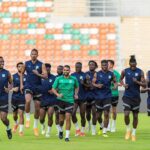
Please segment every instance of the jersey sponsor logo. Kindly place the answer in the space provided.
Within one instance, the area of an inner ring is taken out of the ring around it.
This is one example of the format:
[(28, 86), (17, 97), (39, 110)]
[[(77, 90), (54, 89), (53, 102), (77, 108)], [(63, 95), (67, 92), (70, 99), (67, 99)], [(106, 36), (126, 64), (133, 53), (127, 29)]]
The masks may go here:
[(7, 76), (4, 74), (2, 74), (3, 79), (5, 77)]
[(107, 77), (110, 79), (113, 77), (110, 75)]
[(73, 83), (73, 81), (71, 80), (69, 80), (69, 83)]
[(19, 80), (19, 78), (16, 78), (16, 80)]
[(23, 81), (26, 81), (26, 78), (24, 78)]

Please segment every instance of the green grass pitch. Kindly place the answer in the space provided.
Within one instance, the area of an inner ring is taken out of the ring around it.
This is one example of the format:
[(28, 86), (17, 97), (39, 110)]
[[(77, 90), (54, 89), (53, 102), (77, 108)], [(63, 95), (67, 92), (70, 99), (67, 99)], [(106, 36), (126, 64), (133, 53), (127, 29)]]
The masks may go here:
[[(18, 133), (13, 134), (13, 138), (12, 140), (8, 140), (6, 134), (5, 127), (2, 123), (1, 121), (0, 126), (0, 150), (150, 150), (150, 118), (145, 114), (140, 114), (139, 117), (139, 125), (137, 131), (137, 140), (136, 142), (126, 141), (124, 139), (125, 129), (123, 117), (123, 114), (119, 114), (117, 120), (117, 132), (115, 133), (109, 133), (109, 137), (105, 138), (99, 135), (93, 136), (89, 133), (88, 134), (87, 132), (85, 137), (76, 137), (74, 136), (74, 132), (75, 130), (73, 125), (72, 124), (71, 135), (71, 141), (67, 143), (63, 140), (59, 140), (57, 136), (56, 135), (56, 129), (55, 125), (53, 126), (50, 138), (45, 138), (45, 136), (41, 135), (38, 137), (34, 137), (32, 127), (28, 128), (30, 129), (25, 129), (25, 134), (23, 137), (19, 137)], [(8, 115), (11, 121), (11, 125), (13, 125), (12, 115)], [(99, 125), (97, 125), (97, 130), (98, 132)], [(40, 128), (40, 123), (39, 125), (39, 130)], [(32, 120), (33, 122), (33, 117)]]

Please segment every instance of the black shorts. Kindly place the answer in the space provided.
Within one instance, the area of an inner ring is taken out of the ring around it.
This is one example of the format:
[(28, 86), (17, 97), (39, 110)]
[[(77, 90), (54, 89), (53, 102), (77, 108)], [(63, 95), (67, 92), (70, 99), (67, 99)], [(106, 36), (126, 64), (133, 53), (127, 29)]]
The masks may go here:
[(69, 103), (64, 101), (58, 100), (57, 104), (59, 109), (59, 113), (61, 114), (70, 113), (72, 114), (74, 104), (73, 103)]
[(77, 99), (78, 100), (73, 101), (79, 106), (83, 104), (87, 104), (87, 102), (86, 101)]
[(130, 97), (123, 96), (122, 101), (123, 99), (123, 103), (124, 111), (128, 111), (139, 112), (141, 99), (139, 98), (128, 98)]
[(149, 117), (150, 115), (150, 104), (147, 104), (147, 111)]
[(19, 100), (13, 100), (11, 101), (12, 107), (13, 112), (17, 111), (19, 109), (23, 111), (25, 110), (25, 101)]
[(8, 106), (9, 108), (8, 103), (8, 94), (7, 93), (3, 93), (5, 94), (0, 95), (0, 112), (4, 112), (8, 113)]
[(95, 105), (95, 100), (86, 100), (86, 105), (87, 107), (91, 107), (91, 106)]
[(106, 99), (97, 100), (96, 103), (96, 111), (101, 111), (105, 110), (109, 111), (111, 106), (111, 98), (108, 98)]
[(118, 103), (119, 97), (120, 96), (115, 96), (113, 97), (112, 97), (111, 101), (111, 105), (114, 107), (116, 107)]
[(36, 101), (41, 101), (42, 95), (41, 93), (35, 92), (34, 92), (30, 89), (26, 89), (25, 92), (25, 96), (27, 94), (31, 94), (33, 96), (33, 100)]

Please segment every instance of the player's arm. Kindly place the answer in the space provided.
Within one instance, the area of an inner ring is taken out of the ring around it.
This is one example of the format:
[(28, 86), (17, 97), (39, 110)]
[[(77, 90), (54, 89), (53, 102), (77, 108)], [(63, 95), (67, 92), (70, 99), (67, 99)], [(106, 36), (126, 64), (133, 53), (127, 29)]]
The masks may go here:
[(78, 99), (79, 86), (79, 84), (76, 78), (75, 79), (75, 96), (74, 94), (75, 99)]
[(145, 83), (146, 81), (146, 87), (142, 87), (141, 89), (141, 93), (144, 93), (150, 91), (150, 88), (148, 88), (148, 85), (150, 81), (149, 82), (148, 71), (146, 74), (146, 78)]
[(113, 89), (117, 89), (118, 85), (117, 80), (115, 75), (113, 73), (112, 83), (113, 81), (114, 85)]
[(38, 76), (45, 79), (48, 77), (46, 69), (45, 64), (42, 64), (42, 73), (40, 74), (36, 69), (31, 71), (33, 72), (33, 73)]
[(58, 80), (60, 79), (56, 78), (56, 80), (55, 80), (53, 85), (52, 86), (52, 92), (59, 98), (61, 98), (63, 96), (60, 92), (60, 95), (57, 90), (59, 82)]
[(102, 88), (103, 84), (97, 83), (99, 84), (96, 83), (97, 77), (97, 73), (95, 73), (93, 77), (92, 84), (93, 86), (98, 88)]
[(144, 72), (142, 70), (141, 75), (141, 80), (139, 81), (135, 78), (133, 78), (133, 81), (140, 86), (143, 86), (141, 87), (146, 88), (146, 83), (144, 75)]

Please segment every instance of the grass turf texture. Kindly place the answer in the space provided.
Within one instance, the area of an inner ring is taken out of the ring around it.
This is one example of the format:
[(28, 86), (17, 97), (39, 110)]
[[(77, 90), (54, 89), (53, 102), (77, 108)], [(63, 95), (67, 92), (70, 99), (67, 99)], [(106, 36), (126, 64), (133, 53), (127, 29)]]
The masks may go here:
[[(8, 140), (6, 134), (6, 130), (5, 126), (1, 123), (0, 124), (0, 150), (45, 150), (49, 149), (54, 150), (100, 150), (98, 149), (105, 150), (125, 150), (129, 149), (136, 150), (150, 150), (150, 118), (145, 114), (140, 114), (139, 117), (139, 124), (137, 132), (137, 141), (132, 143), (130, 139), (129, 141), (124, 140), (125, 130), (124, 122), (123, 118), (123, 114), (119, 114), (117, 120), (117, 132), (115, 133), (108, 133), (110, 137), (106, 138), (98, 135), (92, 137), (91, 133), (86, 133), (86, 137), (75, 137), (74, 134), (75, 129), (73, 124), (72, 126), (71, 135), (70, 137), (71, 141), (66, 143), (64, 139), (60, 141), (56, 135), (56, 129), (55, 124), (52, 128), (51, 137), (49, 138), (45, 138), (45, 136), (41, 135), (38, 137), (34, 137), (33, 133), (33, 129), (32, 126), (28, 129), (25, 129), (25, 133), (23, 137), (19, 137), (18, 132), (14, 134), (13, 133), (13, 138), (12, 140)], [(11, 125), (13, 125), (12, 115), (8, 115), (11, 122)], [(99, 125), (97, 125), (97, 132), (99, 128)], [(32, 117), (32, 124), (33, 126), (33, 115)], [(39, 125), (39, 132), (40, 130), (40, 123)]]

